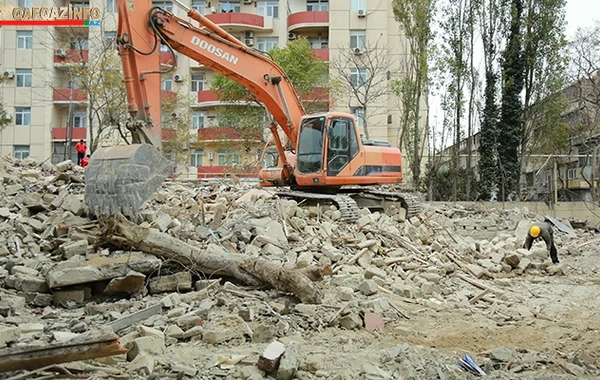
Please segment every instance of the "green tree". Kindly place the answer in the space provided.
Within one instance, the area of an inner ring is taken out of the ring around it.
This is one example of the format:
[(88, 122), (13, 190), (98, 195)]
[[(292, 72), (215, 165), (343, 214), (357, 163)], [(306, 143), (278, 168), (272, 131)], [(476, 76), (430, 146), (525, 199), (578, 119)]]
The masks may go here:
[(480, 122), (480, 131), (478, 152), (479, 156), (478, 164), (480, 183), (480, 198), (486, 200), (491, 199), (498, 189), (499, 168), (498, 151), (498, 136), (499, 106), (497, 101), (498, 83), (498, 74), (496, 68), (497, 59), (506, 17), (506, 12), (501, 0), (477, 0), (475, 3), (479, 22), (483, 46), (484, 68), (485, 72), (484, 77), (485, 83), (483, 104), (483, 109)]
[(503, 79), (501, 112), (498, 133), (498, 150), (500, 167), (501, 199), (504, 201), (510, 198), (519, 197), (520, 158), (519, 154), (523, 124), (523, 107), (520, 95), (523, 89), (525, 62), (522, 47), (523, 41), (522, 32), (523, 0), (511, 0), (511, 17), (507, 45), (503, 55), (502, 69)]
[[(566, 70), (567, 66), (567, 43), (565, 35), (565, 0), (527, 0), (524, 5), (524, 33), (523, 37), (524, 71), (524, 122), (521, 136), (520, 159), (521, 175), (526, 172), (529, 152), (538, 152), (540, 147), (548, 148), (561, 143), (556, 137), (563, 135), (564, 120), (560, 115), (565, 110), (566, 104), (564, 97), (557, 93), (565, 87), (567, 80)], [(556, 141), (543, 141), (548, 139)]]
[(423, 152), (425, 139), (423, 135), (428, 129), (420, 130), (420, 108), (422, 97), (426, 95), (429, 73), (428, 52), (432, 38), (431, 20), (435, 4), (435, 0), (394, 0), (392, 4), (394, 15), (408, 41), (409, 54), (407, 54), (404, 63), (405, 76), (401, 79), (392, 82), (392, 88), (401, 101), (401, 134), (399, 146), (404, 147), (411, 157), (411, 166), (413, 177), (413, 183), (416, 188), (419, 184), (421, 172), (421, 160)]
[[(468, 23), (467, 23), (469, 4), (468, 0), (447, 0), (443, 8), (440, 25), (442, 32), (442, 39), (441, 66), (447, 76), (447, 90), (448, 96), (442, 104), (445, 111), (445, 118), (453, 120), (454, 130), (454, 136), (451, 169), (455, 174), (460, 166), (460, 147), (464, 132), (462, 127), (465, 98), (465, 91), (464, 87), (467, 80), (467, 70), (468, 66), (467, 59), (469, 55), (468, 34)], [(453, 200), (457, 200), (458, 178), (454, 175), (453, 190)]]

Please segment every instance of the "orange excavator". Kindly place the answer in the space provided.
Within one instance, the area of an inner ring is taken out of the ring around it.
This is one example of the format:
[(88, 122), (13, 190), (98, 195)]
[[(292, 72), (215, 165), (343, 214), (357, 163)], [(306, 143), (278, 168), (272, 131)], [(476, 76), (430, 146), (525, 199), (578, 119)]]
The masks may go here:
[(372, 187), (385, 184), (396, 184), (402, 182), (402, 157), (400, 151), (386, 142), (362, 140), (354, 116), (348, 113), (330, 112), (308, 115), (285, 71), (265, 54), (247, 46), (195, 10), (188, 7), (177, 0), (172, 1), (186, 11), (189, 18), (196, 21), (199, 26), (159, 7), (153, 6), (150, 0), (117, 0), (118, 16), (117, 44), (123, 67), (129, 117), (126, 126), (131, 135), (133, 144), (97, 149), (92, 156), (86, 172), (85, 202), (89, 214), (100, 217), (120, 213), (130, 218), (137, 218), (139, 209), (165, 179), (173, 173), (174, 165), (160, 153), (161, 143), (161, 78), (160, 45), (186, 56), (244, 86), (262, 103), (271, 115), (270, 129), (272, 138), (263, 151), (263, 164), (258, 175), (261, 187), (286, 187), (279, 195), (304, 201), (331, 202), (338, 206), (344, 219), (351, 221), (358, 217), (358, 207), (365, 207), (386, 209), (389, 205), (405, 208), (409, 216), (419, 211), (418, 203), (413, 195), (381, 190)]

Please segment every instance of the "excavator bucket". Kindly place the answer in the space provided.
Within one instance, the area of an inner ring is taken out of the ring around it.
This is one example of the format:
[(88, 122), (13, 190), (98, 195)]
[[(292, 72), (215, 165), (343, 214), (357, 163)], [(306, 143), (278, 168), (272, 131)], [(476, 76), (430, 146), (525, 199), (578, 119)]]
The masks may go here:
[(96, 150), (91, 157), (85, 175), (85, 202), (88, 216), (93, 217), (108, 216), (121, 214), (133, 221), (139, 220), (139, 209), (148, 198), (152, 195), (165, 179), (173, 173), (174, 165), (161, 154), (157, 148), (150, 144), (130, 145), (109, 147)]

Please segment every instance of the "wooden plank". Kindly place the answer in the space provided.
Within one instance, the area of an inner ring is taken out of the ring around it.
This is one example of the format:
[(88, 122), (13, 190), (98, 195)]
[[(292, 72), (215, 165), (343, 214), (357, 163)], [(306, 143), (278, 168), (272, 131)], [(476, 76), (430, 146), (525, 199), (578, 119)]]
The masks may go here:
[(149, 318), (154, 315), (162, 313), (162, 305), (159, 303), (141, 310), (129, 315), (116, 320), (110, 323), (109, 325), (113, 330), (116, 333), (134, 324)]
[(11, 348), (0, 351), (0, 372), (13, 371), (25, 369), (30, 370), (45, 367), (50, 365), (117, 355), (127, 353), (127, 349), (123, 348), (118, 341), (119, 337), (115, 334), (111, 333), (105, 333), (100, 335), (92, 336), (79, 337), (65, 343), (55, 344), (39, 347)]
[(468, 301), (472, 304), (474, 304), (476, 303), (487, 295), (491, 290), (489, 289), (490, 288), (486, 289), (482, 292)]
[(488, 290), (491, 292), (498, 294), (502, 294), (503, 292), (501, 291), (488, 286), (468, 277), (458, 273), (455, 276), (470, 284), (479, 288), (483, 290)]

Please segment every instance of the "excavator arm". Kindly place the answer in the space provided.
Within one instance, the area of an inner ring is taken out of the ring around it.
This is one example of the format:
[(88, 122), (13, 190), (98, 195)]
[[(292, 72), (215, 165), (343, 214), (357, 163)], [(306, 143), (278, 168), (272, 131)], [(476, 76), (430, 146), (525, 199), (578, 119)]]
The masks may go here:
[(162, 44), (196, 61), (244, 86), (262, 103), (272, 116), (271, 131), (282, 163), (279, 168), (277, 182), (284, 185), (293, 183), (294, 164), (287, 161), (293, 154), (279, 136), (279, 131), (283, 132), (293, 150), (297, 144), (299, 122), (306, 113), (289, 79), (281, 67), (263, 54), (248, 47), (195, 10), (175, 0), (175, 4), (186, 10), (188, 16), (201, 25), (197, 26), (160, 8), (152, 6), (151, 0), (117, 0), (118, 16), (117, 42), (122, 63), (130, 118), (125, 124), (131, 134), (133, 145), (109, 147), (96, 150), (92, 156), (86, 172), (86, 183), (85, 198), (88, 213), (96, 216), (122, 213), (131, 218), (137, 218), (139, 208), (173, 170), (172, 164), (160, 154), (161, 143), (160, 74), (168, 71), (161, 71), (159, 46)]

